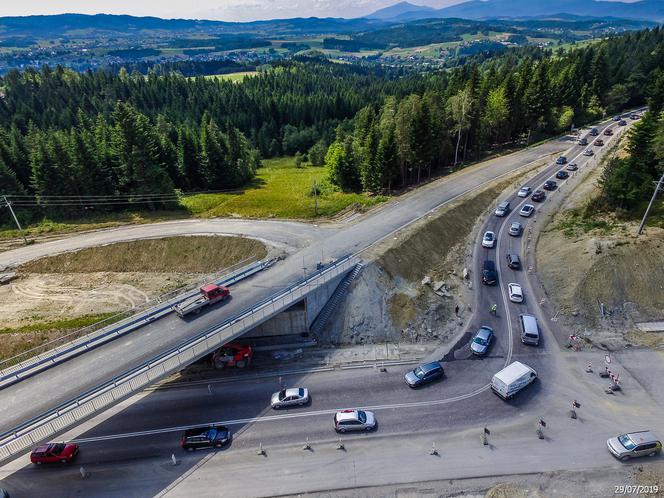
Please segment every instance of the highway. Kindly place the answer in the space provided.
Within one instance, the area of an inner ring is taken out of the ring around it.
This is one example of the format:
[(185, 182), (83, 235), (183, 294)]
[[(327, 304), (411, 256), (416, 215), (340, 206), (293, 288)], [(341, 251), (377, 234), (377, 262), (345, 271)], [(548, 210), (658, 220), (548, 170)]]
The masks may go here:
[[(135, 366), (151, 359), (163, 351), (175, 346), (276, 292), (298, 281), (323, 258), (336, 257), (362, 250), (427, 214), (441, 205), (485, 184), (568, 147), (564, 140), (556, 140), (468, 168), (409, 193), (373, 211), (353, 224), (339, 227), (320, 240), (315, 240), (297, 253), (269, 269), (234, 287), (232, 300), (186, 321), (171, 314), (143, 328), (2, 390), (0, 394), (0, 431), (8, 431), (23, 422), (73, 398), (79, 393), (105, 382)], [(44, 248), (51, 244), (58, 250), (73, 250), (77, 244), (88, 245), (87, 236), (78, 236), (66, 243), (59, 241), (45, 243)], [(156, 229), (150, 226), (132, 226), (127, 229), (134, 239), (142, 229), (153, 237)], [(21, 261), (22, 250), (17, 249), (4, 254), (4, 265), (10, 260)], [(126, 232), (116, 228), (110, 233), (121, 241)], [(98, 232), (108, 244), (110, 239), (106, 232)]]

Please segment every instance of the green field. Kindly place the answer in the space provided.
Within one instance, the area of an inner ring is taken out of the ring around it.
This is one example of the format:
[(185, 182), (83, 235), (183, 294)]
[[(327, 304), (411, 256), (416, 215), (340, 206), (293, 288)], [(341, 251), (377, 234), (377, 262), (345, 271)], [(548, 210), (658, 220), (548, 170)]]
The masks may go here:
[[(149, 223), (193, 217), (209, 218), (214, 217), (280, 218), (315, 219), (314, 198), (311, 193), (314, 180), (318, 182), (320, 193), (318, 197), (318, 216), (329, 217), (351, 205), (366, 207), (385, 201), (388, 197), (339, 192), (327, 182), (327, 168), (308, 166), (297, 168), (292, 157), (265, 160), (251, 185), (232, 193), (200, 194), (182, 197), (181, 203), (182, 209), (171, 211), (146, 211), (97, 214), (86, 218), (62, 219), (46, 219), (23, 227), (29, 237), (115, 227), (123, 225)], [(20, 235), (13, 226), (6, 226), (0, 232), (0, 240), (19, 239)]]
[(252, 77), (258, 75), (258, 71), (243, 71), (241, 72), (229, 73), (225, 74), (211, 75), (205, 76), (205, 79), (230, 80), (228, 81), (238, 82), (242, 81), (246, 77)]
[(353, 204), (368, 206), (384, 201), (385, 197), (369, 197), (365, 195), (343, 193), (332, 188), (327, 181), (327, 170), (323, 167), (308, 166), (300, 168), (295, 167), (293, 157), (263, 160), (263, 167), (259, 169), (253, 185), (236, 193), (200, 194), (184, 198), (181, 203), (193, 215), (199, 217), (224, 217), (228, 216), (260, 218), (294, 218), (303, 219), (315, 217), (314, 206), (314, 198), (311, 194), (313, 182), (317, 181), (321, 186), (321, 193), (318, 198), (318, 216), (330, 216)]

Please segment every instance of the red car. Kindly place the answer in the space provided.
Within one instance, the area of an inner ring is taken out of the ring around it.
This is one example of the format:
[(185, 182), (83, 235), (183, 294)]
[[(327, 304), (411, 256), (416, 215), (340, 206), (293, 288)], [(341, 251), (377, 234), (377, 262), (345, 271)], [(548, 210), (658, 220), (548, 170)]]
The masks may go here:
[(30, 456), (30, 459), (33, 464), (52, 463), (67, 463), (72, 461), (79, 451), (79, 447), (78, 444), (72, 443), (46, 443), (33, 450)]

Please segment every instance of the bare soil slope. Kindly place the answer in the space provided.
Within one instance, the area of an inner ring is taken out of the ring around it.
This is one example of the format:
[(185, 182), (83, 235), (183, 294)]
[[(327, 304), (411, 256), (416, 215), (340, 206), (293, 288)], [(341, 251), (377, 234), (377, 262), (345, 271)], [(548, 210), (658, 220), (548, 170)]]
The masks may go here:
[(538, 274), (552, 303), (558, 311), (558, 318), (564, 327), (596, 346), (615, 350), (629, 344), (664, 345), (664, 333), (643, 333), (636, 330), (636, 322), (664, 319), (664, 229), (649, 227), (644, 235), (636, 237), (638, 223), (620, 220), (610, 214), (589, 216), (583, 215), (586, 205), (601, 194), (597, 182), (602, 168), (598, 168), (572, 192), (566, 204), (567, 209), (557, 213), (539, 237), (536, 251)]

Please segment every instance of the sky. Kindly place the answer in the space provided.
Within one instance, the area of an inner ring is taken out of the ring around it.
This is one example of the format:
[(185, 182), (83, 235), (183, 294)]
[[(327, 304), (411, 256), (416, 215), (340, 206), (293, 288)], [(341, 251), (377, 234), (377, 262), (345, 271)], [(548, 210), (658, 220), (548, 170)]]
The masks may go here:
[[(351, 18), (368, 14), (378, 9), (397, 3), (398, 0), (193, 0), (189, 1), (175, 0), (26, 0), (15, 2), (8, 0), (0, 0), (0, 16), (12, 16), (42, 14), (75, 13), (93, 14), (97, 13), (124, 14), (170, 18), (191, 18), (236, 21), (297, 17), (342, 17)], [(464, 0), (415, 0), (410, 3), (432, 6), (438, 8), (457, 3)]]
[[(175, 0), (24, 0), (18, 1), (0, 0), (0, 16), (13, 16), (43, 14), (74, 13), (94, 14), (98, 13), (119, 14), (127, 14), (141, 16), (153, 16), (165, 18), (188, 18), (239, 21), (296, 17), (342, 17), (349, 18), (362, 16), (384, 7), (397, 3), (398, 0), (193, 0), (189, 1)], [(411, 0), (411, 3), (439, 8), (458, 3), (465, 0)]]

